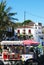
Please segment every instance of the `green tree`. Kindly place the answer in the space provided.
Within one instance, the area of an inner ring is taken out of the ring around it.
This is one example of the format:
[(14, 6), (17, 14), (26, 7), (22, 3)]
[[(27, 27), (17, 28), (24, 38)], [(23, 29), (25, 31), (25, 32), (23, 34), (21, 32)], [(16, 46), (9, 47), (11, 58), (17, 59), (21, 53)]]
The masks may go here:
[(9, 23), (14, 20), (18, 20), (19, 19), (12, 17), (18, 13), (12, 13), (10, 12), (12, 8), (11, 7), (7, 7), (6, 1), (4, 1), (2, 0), (0, 4), (0, 30), (5, 30), (7, 26), (8, 26), (12, 23)]
[(29, 20), (26, 20), (21, 24), (25, 24), (23, 25), (27, 24), (26, 25), (30, 23), (31, 22), (33, 21)]

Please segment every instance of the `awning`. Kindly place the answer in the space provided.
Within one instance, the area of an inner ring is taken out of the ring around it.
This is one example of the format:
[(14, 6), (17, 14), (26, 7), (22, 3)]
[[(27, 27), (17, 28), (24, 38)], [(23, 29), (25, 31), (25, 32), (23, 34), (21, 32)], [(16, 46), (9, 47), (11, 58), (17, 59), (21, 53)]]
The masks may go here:
[(23, 41), (3, 41), (2, 40), (1, 45), (23, 45)]
[(24, 45), (39, 45), (39, 42), (37, 42), (33, 40), (23, 40)]

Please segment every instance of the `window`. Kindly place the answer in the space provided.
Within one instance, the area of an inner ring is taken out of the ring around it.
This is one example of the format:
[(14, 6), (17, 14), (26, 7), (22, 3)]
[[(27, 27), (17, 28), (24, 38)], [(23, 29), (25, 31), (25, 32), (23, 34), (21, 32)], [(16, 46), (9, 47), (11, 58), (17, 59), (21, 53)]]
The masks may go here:
[(20, 33), (20, 30), (18, 30), (18, 33)]
[(23, 31), (23, 34), (25, 34), (25, 28)]
[(31, 33), (31, 30), (29, 30), (29, 33)]
[(38, 32), (38, 34), (41, 34), (41, 32)]
[(41, 27), (37, 28), (40, 29), (41, 29)]
[(37, 29), (37, 27), (34, 28)]

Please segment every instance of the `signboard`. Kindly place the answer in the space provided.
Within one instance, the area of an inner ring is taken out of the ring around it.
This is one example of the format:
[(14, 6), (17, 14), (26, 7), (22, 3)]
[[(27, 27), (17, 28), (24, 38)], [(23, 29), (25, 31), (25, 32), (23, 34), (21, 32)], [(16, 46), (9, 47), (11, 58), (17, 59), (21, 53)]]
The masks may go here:
[(42, 42), (42, 46), (44, 46), (44, 42)]

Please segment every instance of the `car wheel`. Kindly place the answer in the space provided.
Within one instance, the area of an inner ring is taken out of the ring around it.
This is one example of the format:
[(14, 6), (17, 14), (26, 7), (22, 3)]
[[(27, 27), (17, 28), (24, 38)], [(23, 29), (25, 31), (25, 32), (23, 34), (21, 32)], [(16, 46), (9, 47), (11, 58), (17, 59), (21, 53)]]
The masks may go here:
[(22, 62), (21, 61), (17, 61), (15, 65), (22, 65)]
[(3, 61), (0, 60), (0, 65), (4, 65)]
[(25, 63), (25, 65), (40, 65), (40, 62), (36, 59), (28, 59)]

